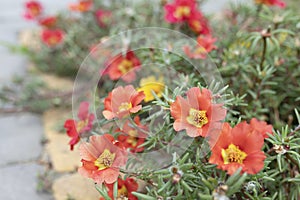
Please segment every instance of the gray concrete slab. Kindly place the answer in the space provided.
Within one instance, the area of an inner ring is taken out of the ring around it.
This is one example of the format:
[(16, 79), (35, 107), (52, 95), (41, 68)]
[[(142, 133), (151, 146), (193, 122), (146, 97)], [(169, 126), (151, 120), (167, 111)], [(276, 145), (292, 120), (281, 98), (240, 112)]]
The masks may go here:
[(15, 163), (28, 161), (37, 159), (41, 154), (42, 150), (41, 141), (43, 133), (43, 129), (41, 120), (40, 116), (27, 113), (23, 113), (21, 114), (16, 114), (8, 116), (0, 116), (0, 125), (1, 129), (0, 136), (0, 166), (4, 166), (10, 163)]
[(1, 182), (0, 187), (0, 200), (18, 200), (22, 199), (27, 200), (50, 200), (54, 199), (50, 195), (43, 193), (37, 193), (37, 176), (39, 173), (43, 173), (43, 167), (34, 163), (28, 163), (22, 164), (12, 166), (8, 166), (0, 168), (0, 178)]

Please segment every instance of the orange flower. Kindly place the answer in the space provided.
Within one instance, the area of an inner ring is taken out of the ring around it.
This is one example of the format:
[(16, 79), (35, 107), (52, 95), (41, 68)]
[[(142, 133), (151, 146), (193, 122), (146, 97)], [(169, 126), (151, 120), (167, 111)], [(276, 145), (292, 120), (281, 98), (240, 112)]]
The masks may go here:
[(66, 130), (68, 136), (72, 138), (71, 139), (69, 143), (70, 145), (70, 149), (73, 150), (75, 145), (79, 142), (81, 134), (88, 131), (92, 129), (93, 123), (94, 118), (95, 118), (94, 114), (89, 114), (89, 103), (87, 102), (81, 102), (78, 113), (78, 120), (77, 121), (73, 119), (67, 119), (65, 122), (64, 127)]
[(214, 44), (215, 43), (217, 39), (212, 37), (211, 35), (206, 35), (208, 36), (199, 35), (197, 39), (198, 44), (195, 50), (192, 53), (189, 46), (184, 46), (183, 49), (187, 56), (191, 58), (198, 59), (205, 59), (208, 53), (217, 48)]
[(108, 64), (104, 74), (108, 74), (111, 80), (116, 80), (120, 79), (120, 78), (126, 82), (130, 82), (134, 80), (136, 76), (134, 71), (139, 69), (141, 64), (140, 60), (137, 58), (133, 51), (128, 51), (125, 55), (119, 54), (108, 61)]
[(111, 184), (117, 181), (118, 177), (120, 173), (119, 171), (120, 167), (126, 165), (127, 159), (127, 153), (123, 146), (119, 142), (114, 140), (113, 136), (107, 134), (101, 135), (103, 136), (96, 135), (89, 137), (89, 143), (82, 143), (80, 146), (80, 154), (82, 158), (81, 163), (82, 161), (82, 166), (78, 170), (79, 173), (84, 176), (92, 179), (99, 184), (105, 183), (107, 184)]
[(57, 22), (57, 17), (53, 16), (48, 16), (50, 17), (44, 17), (39, 20), (39, 24), (42, 26), (46, 27), (47, 28), (51, 28), (55, 26)]
[(139, 111), (142, 107), (142, 105), (139, 105), (141, 102), (145, 97), (144, 93), (141, 91), (142, 92), (137, 92), (132, 85), (128, 85), (124, 87), (120, 86), (114, 89), (109, 93), (107, 98), (105, 98), (104, 103), (104, 109), (103, 114), (105, 118), (109, 120), (115, 118), (122, 118), (127, 116), (131, 113), (135, 113)]
[(62, 43), (64, 39), (65, 34), (62, 30), (56, 29), (58, 30), (50, 30), (46, 29), (42, 31), (41, 36), (42, 41), (47, 45), (47, 46), (52, 47), (56, 46)]
[(212, 154), (209, 160), (209, 163), (216, 164), (219, 169), (225, 170), (231, 175), (236, 172), (240, 168), (242, 168), (242, 172), (245, 172), (249, 174), (255, 174), (259, 172), (264, 166), (264, 161), (266, 157), (261, 150), (264, 143), (264, 139), (260, 133), (253, 130), (251, 126), (245, 122), (241, 122), (232, 129), (228, 123), (223, 123), (223, 128), (220, 135), (215, 135), (211, 138), (210, 143), (212, 151)]
[(180, 96), (177, 96), (175, 102), (171, 104), (170, 111), (171, 109), (171, 114), (175, 121), (173, 126), (176, 131), (180, 131), (185, 129), (187, 134), (191, 137), (203, 136), (204, 137), (208, 135), (210, 130), (217, 129), (221, 127), (221, 123), (220, 121), (224, 119), (226, 115), (226, 109), (222, 108), (222, 104), (213, 104), (211, 92), (207, 89), (203, 88), (193, 87), (187, 91), (187, 100)]
[(206, 35), (211, 33), (207, 20), (200, 11), (195, 10), (197, 11), (194, 11), (190, 18), (189, 17), (188, 24), (191, 30), (198, 34), (201, 34)]
[(254, 131), (256, 131), (260, 133), (261, 133), (264, 138), (269, 138), (268, 133), (273, 135), (272, 128), (273, 130), (273, 126), (272, 125), (268, 125), (265, 121), (259, 121), (255, 118), (252, 118), (250, 121), (250, 125)]
[(73, 11), (84, 12), (86, 12), (90, 10), (93, 4), (94, 3), (90, 0), (80, 0), (79, 2), (75, 4), (71, 4), (69, 5), (69, 9)]
[[(118, 186), (117, 199), (124, 199), (133, 200), (137, 200), (139, 199), (130, 192), (134, 192), (138, 190), (138, 183), (132, 178), (127, 178), (124, 180), (120, 178), (118, 178)], [(106, 184), (106, 185), (108, 189), (108, 194), (111, 199), (113, 199), (113, 184)], [(102, 198), (101, 196), (100, 200), (104, 200), (103, 196)]]
[(24, 16), (24, 18), (29, 19), (35, 19), (39, 17), (42, 13), (42, 9), (43, 10), (41, 3), (40, 5), (40, 2), (36, 1), (29, 1), (25, 3), (25, 6), (26, 10)]
[(268, 6), (277, 6), (281, 8), (285, 8), (286, 4), (286, 3), (280, 0), (256, 0), (254, 1), (258, 4), (264, 4)]
[(118, 142), (119, 140), (121, 144), (122, 143), (125, 148), (129, 148), (131, 152), (135, 153), (144, 151), (144, 147), (137, 147), (140, 145), (144, 143), (146, 135), (144, 132), (147, 130), (147, 127), (141, 124), (139, 116), (136, 116), (134, 119), (134, 125), (132, 122), (128, 121), (125, 122), (123, 128), (122, 126), (122, 130), (116, 130), (121, 132), (124, 133), (118, 136)]

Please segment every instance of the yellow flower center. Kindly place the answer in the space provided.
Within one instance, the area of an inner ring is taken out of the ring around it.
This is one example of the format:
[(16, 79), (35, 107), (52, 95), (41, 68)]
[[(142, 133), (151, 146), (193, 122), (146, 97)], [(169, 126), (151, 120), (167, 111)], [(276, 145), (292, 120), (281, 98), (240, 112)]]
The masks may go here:
[(247, 157), (247, 154), (239, 149), (239, 147), (233, 144), (230, 144), (226, 150), (224, 149), (223, 148), (221, 153), (224, 163), (224, 164), (235, 163), (237, 163), (242, 164), (244, 159)]
[(174, 15), (176, 18), (188, 17), (189, 16), (191, 11), (190, 8), (191, 7), (185, 6), (180, 6), (178, 7), (177, 8), (175, 12)]
[(119, 190), (118, 188), (118, 193), (117, 200), (127, 200), (128, 198), (127, 199), (128, 195), (128, 191), (125, 185), (123, 185)]
[(130, 60), (124, 59), (122, 61), (118, 66), (118, 68), (122, 74), (126, 74), (128, 72), (133, 68), (133, 64)]
[(206, 53), (205, 47), (204, 49), (202, 46), (200, 46), (196, 49), (195, 53), (202, 54), (202, 53)]
[(115, 158), (115, 153), (111, 153), (108, 149), (105, 149), (103, 152), (94, 163), (94, 165), (98, 167), (98, 170), (101, 170), (111, 167)]
[(87, 126), (88, 122), (88, 119), (84, 120), (82, 120), (78, 122), (77, 123), (76, 128), (79, 133), (83, 128)]
[(138, 134), (136, 130), (130, 130), (128, 134), (129, 134), (129, 136), (126, 141), (128, 141), (126, 142), (130, 144), (134, 147), (137, 146), (137, 138)]
[(58, 43), (59, 39), (57, 36), (52, 36), (48, 39), (48, 43), (51, 45), (54, 45)]
[(199, 31), (202, 30), (202, 26), (200, 22), (195, 20), (194, 20), (191, 22), (193, 27), (194, 27), (195, 31)]
[(197, 126), (195, 127), (200, 128), (204, 125), (208, 123), (208, 119), (206, 115), (206, 111), (200, 110), (198, 110), (191, 108), (189, 112), (189, 116), (187, 118), (187, 122), (192, 125)]
[(162, 77), (161, 77), (158, 79), (157, 80), (154, 76), (151, 76), (141, 79), (140, 84), (141, 87), (136, 89), (139, 91), (143, 91), (145, 95), (145, 97), (144, 101), (147, 102), (154, 100), (153, 92), (158, 96), (156, 97), (161, 97), (165, 87), (164, 82)]
[(121, 104), (118, 109), (119, 109), (119, 113), (120, 112), (126, 111), (132, 108), (132, 104), (127, 102), (125, 102), (121, 103)]

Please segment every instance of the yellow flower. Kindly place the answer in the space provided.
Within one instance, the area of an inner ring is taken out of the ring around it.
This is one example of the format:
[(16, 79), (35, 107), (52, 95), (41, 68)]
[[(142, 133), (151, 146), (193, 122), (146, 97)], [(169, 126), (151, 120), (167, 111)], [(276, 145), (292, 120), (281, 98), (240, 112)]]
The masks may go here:
[(140, 88), (137, 88), (137, 91), (143, 91), (145, 95), (145, 97), (144, 101), (147, 102), (154, 100), (154, 95), (153, 97), (152, 91), (159, 97), (161, 97), (165, 87), (163, 80), (163, 78), (161, 77), (157, 80), (154, 76), (150, 76), (145, 78), (144, 78), (140, 80)]

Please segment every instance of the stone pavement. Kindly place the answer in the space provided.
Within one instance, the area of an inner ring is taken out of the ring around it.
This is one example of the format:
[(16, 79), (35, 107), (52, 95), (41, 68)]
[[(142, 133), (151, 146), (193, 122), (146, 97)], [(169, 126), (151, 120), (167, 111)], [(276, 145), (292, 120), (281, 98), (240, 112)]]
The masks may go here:
[[(42, 147), (41, 142), (43, 138), (43, 132), (42, 121), (40, 116), (29, 113), (19, 113), (12, 115), (6, 115), (0, 114), (0, 125), (1, 129), (0, 136), (0, 154), (1, 158), (0, 163), (0, 179), (2, 184), (0, 186), (0, 199), (7, 200), (17, 200), (21, 199), (30, 200), (50, 200), (54, 198), (50, 195), (44, 194), (37, 192), (37, 175), (44, 172), (44, 166), (38, 164), (38, 160), (42, 153)], [(34, 23), (25, 21), (22, 17), (23, 7), (23, 0), (0, 0), (0, 42), (8, 42), (12, 44), (18, 44), (18, 32), (26, 28), (34, 27)], [(25, 58), (19, 55), (12, 54), (4, 47), (0, 46), (0, 85), (8, 84), (14, 74), (22, 75), (26, 75), (26, 68), (27, 64)], [(47, 13), (52, 13), (68, 5), (71, 0), (42, 0)]]
[[(46, 148), (52, 159), (54, 169), (59, 172), (74, 172), (76, 173), (64, 175), (56, 181), (53, 186), (54, 194), (56, 200), (64, 200), (73, 193), (72, 197), (77, 197), (76, 199), (86, 199), (88, 195), (95, 197), (90, 199), (98, 199), (98, 195), (92, 187), (93, 183), (89, 180), (80, 177), (75, 171), (78, 166), (78, 152), (69, 152), (67, 144), (68, 138), (63, 135), (51, 130), (53, 121), (48, 120), (55, 118), (53, 115), (60, 116), (59, 111), (49, 111), (44, 116), (42, 121), (41, 116), (28, 113), (20, 113), (12, 115), (4, 115), (0, 113), (1, 138), (0, 141), (0, 179), (2, 183), (0, 186), (0, 199), (11, 200), (17, 200), (21, 199), (30, 200), (51, 200), (55, 198), (50, 195), (39, 193), (37, 191), (37, 175), (44, 173), (45, 167), (38, 163), (43, 151), (43, 147), (41, 142), (44, 138), (43, 130), (45, 129), (47, 137), (50, 141)], [(22, 19), (23, 5), (24, 0), (0, 0), (0, 42), (4, 41), (13, 44), (18, 44), (18, 34), (21, 30), (30, 28), (36, 25), (32, 22), (27, 22)], [(12, 54), (3, 47), (0, 46), (0, 57), (1, 61), (0, 72), (0, 86), (9, 83), (14, 73), (25, 77), (27, 63), (24, 57)], [(62, 8), (64, 8), (71, 2), (75, 2), (76, 0), (41, 0), (47, 13), (51, 14)], [(209, 1), (208, 4), (203, 6), (206, 13), (212, 13), (221, 9), (228, 0), (217, 0), (213, 1)], [(90, 185), (87, 190), (82, 190), (85, 185)], [(236, 2), (242, 0), (234, 0)]]

